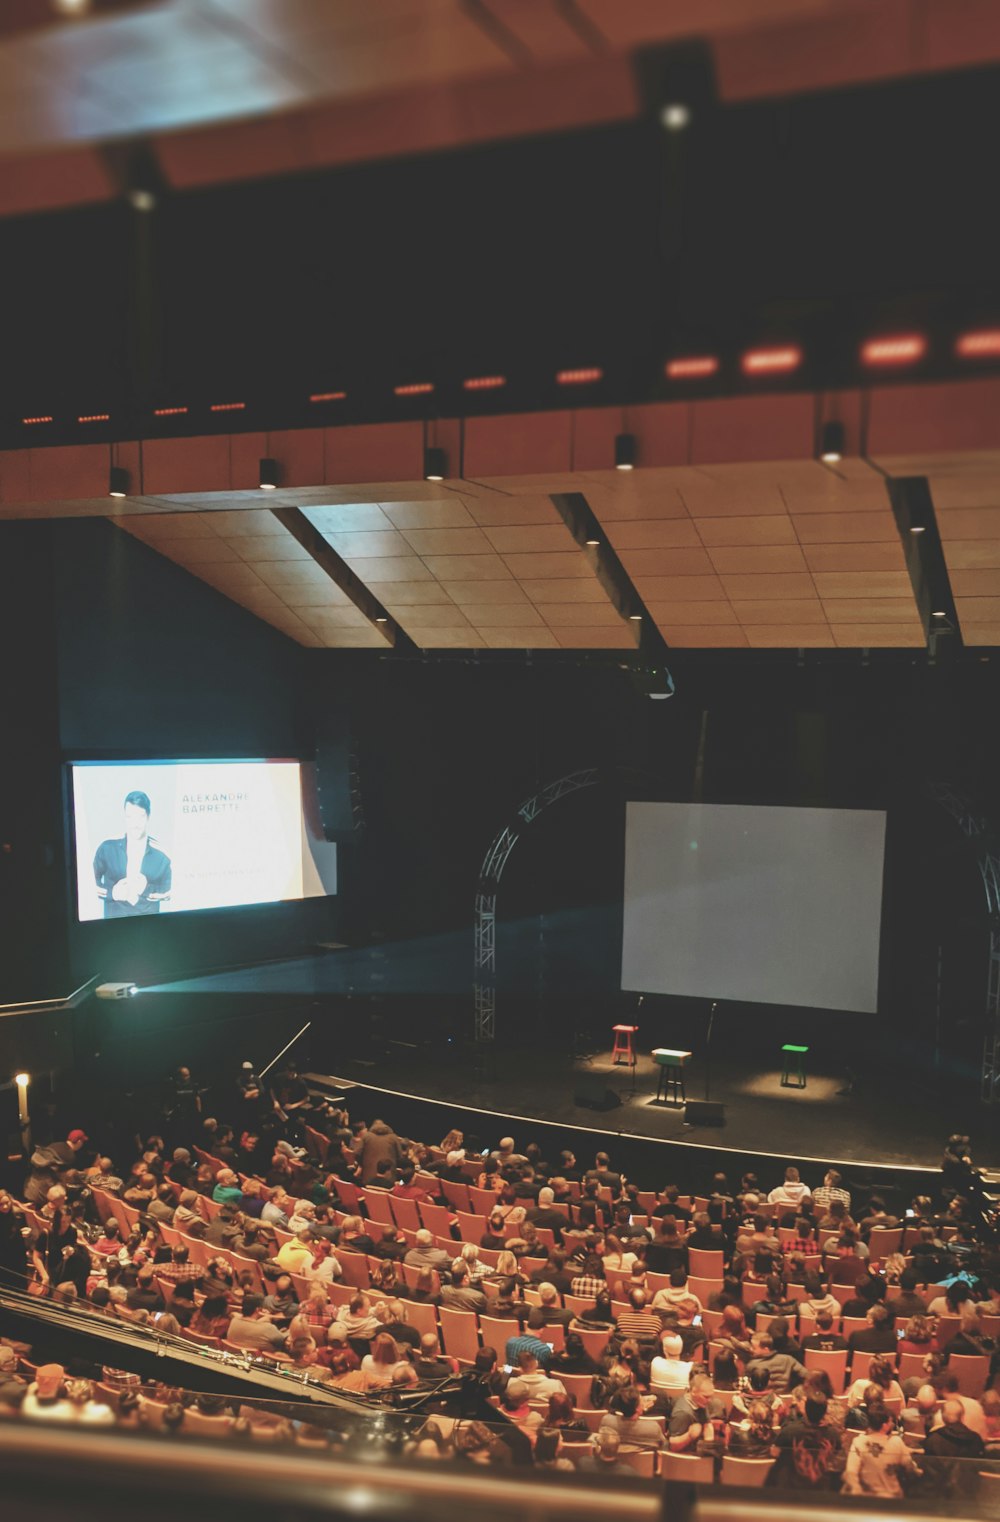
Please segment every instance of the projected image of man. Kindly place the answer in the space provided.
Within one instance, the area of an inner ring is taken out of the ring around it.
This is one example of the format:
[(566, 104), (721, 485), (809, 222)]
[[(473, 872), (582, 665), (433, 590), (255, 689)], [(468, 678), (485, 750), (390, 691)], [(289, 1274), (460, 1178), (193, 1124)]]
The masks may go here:
[(124, 834), (120, 837), (107, 839), (99, 846), (94, 859), (94, 872), (98, 895), (103, 901), (105, 918), (127, 917), (159, 913), (161, 904), (170, 897), (172, 877), (171, 860), (149, 835), (150, 799), (143, 791), (129, 792), (124, 801)]

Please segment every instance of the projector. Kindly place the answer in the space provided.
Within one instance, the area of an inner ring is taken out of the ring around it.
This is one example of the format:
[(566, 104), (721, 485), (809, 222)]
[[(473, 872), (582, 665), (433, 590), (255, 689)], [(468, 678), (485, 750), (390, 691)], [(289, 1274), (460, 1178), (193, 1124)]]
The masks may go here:
[(107, 982), (97, 986), (95, 991), (98, 998), (113, 1000), (130, 998), (138, 993), (138, 986), (132, 982)]

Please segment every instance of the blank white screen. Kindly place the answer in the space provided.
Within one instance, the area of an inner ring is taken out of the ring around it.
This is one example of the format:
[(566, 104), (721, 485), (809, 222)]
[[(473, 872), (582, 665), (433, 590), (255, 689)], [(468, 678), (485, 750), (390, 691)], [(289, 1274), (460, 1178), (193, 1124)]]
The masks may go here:
[(885, 812), (875, 811), (662, 803), (627, 804), (622, 976), (622, 989), (718, 999), (872, 1012), (876, 1011), (885, 827)]

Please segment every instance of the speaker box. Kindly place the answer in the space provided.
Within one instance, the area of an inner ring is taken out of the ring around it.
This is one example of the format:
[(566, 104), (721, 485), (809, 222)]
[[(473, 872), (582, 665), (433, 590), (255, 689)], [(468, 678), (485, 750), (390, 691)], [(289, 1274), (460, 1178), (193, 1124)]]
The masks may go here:
[(710, 1101), (693, 1101), (686, 1102), (684, 1113), (684, 1119), (686, 1123), (696, 1125), (725, 1126), (725, 1108), (723, 1103)]
[(577, 1106), (598, 1111), (607, 1111), (618, 1107), (622, 1102), (618, 1093), (608, 1087), (605, 1075), (581, 1073), (577, 1075), (574, 1102)]

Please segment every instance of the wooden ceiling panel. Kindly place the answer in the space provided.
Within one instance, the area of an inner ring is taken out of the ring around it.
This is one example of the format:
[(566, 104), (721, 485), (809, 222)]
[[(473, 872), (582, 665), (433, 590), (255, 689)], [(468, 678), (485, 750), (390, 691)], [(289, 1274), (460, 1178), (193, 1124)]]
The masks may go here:
[[(480, 529), (475, 526), (464, 528), (407, 529), (402, 536), (412, 550), (423, 557), (438, 556), (487, 554), (493, 548), (487, 535)], [(512, 533), (525, 531), (507, 530)]]
[(432, 573), (416, 555), (383, 559), (363, 558), (353, 568), (360, 577), (368, 584), (400, 582), (409, 582), (432, 579)]
[(795, 624), (753, 625), (746, 627), (745, 632), (748, 644), (753, 648), (834, 648), (836, 643), (832, 630), (825, 622), (821, 624), (809, 623)]
[(1000, 645), (1000, 622), (994, 623), (963, 623), (962, 628), (964, 642), (968, 646), (978, 647), (995, 646)]
[(401, 534), (390, 529), (386, 531), (346, 531), (342, 530), (322, 531), (327, 542), (339, 555), (350, 563), (365, 558), (386, 558), (409, 555), (413, 548)]
[(396, 529), (404, 532), (411, 529), (455, 529), (475, 527), (476, 521), (464, 503), (457, 496), (445, 500), (421, 502), (383, 502), (379, 504), (382, 511)]
[(545, 621), (538, 610), (530, 605), (498, 603), (468, 606), (464, 610), (466, 616), (473, 625), (481, 630), (510, 627), (544, 627)]
[(896, 571), (901, 564), (902, 552), (897, 536), (895, 542), (869, 543), (803, 544), (803, 555), (810, 570), (814, 572), (869, 571)]
[(494, 494), (470, 500), (467, 504), (468, 513), (473, 521), (482, 528), (499, 527), (515, 525), (538, 526), (557, 523), (562, 521), (556, 507), (550, 498), (516, 497)]
[(696, 518), (694, 522), (701, 540), (707, 548), (722, 547), (782, 546), (796, 544), (796, 535), (792, 522), (787, 515), (757, 516), (746, 515), (732, 517)]
[(606, 627), (594, 628), (582, 626), (561, 627), (554, 631), (559, 646), (564, 649), (615, 649), (635, 652), (636, 638), (630, 632), (628, 626), (620, 622), (616, 628)]
[(213, 563), (240, 562), (241, 557), (230, 544), (220, 539), (213, 538), (161, 539), (153, 547), (179, 564), (188, 567)]
[(629, 520), (621, 522), (612, 522), (607, 528), (608, 539), (620, 555), (622, 551), (683, 547), (696, 549), (702, 547), (698, 532), (693, 522), (688, 519), (673, 518), (657, 520)]
[(946, 532), (949, 539), (958, 540), (1000, 540), (1000, 506), (983, 506), (968, 508), (957, 508), (942, 514), (941, 521), (942, 538)]
[(622, 552), (619, 557), (626, 571), (631, 578), (657, 576), (707, 575), (713, 571), (713, 564), (704, 548), (690, 549), (676, 548), (659, 550), (627, 550)]
[(825, 513), (793, 518), (796, 533), (801, 544), (829, 544), (849, 543), (853, 544), (883, 542), (898, 543), (898, 531), (891, 511), (887, 505), (883, 512)]
[(688, 518), (688, 511), (684, 499), (676, 487), (650, 480), (657, 472), (644, 472), (635, 476), (623, 486), (620, 477), (607, 485), (585, 486), (584, 494), (602, 524), (636, 521), (653, 521)]
[(412, 636), (419, 647), (425, 649), (455, 648), (462, 649), (475, 649), (486, 648), (490, 642), (480, 633), (466, 624), (461, 627), (454, 627), (443, 626), (421, 631), (419, 636)]
[(503, 557), (503, 564), (518, 580), (569, 578), (593, 578), (594, 571), (580, 550), (564, 553), (508, 554)]
[(490, 648), (515, 648), (524, 649), (547, 648), (561, 648), (555, 634), (546, 627), (526, 626), (528, 627), (493, 628), (483, 631), (480, 636), (482, 643)]
[(809, 625), (826, 623), (826, 614), (818, 598), (808, 599), (798, 599), (747, 601), (737, 600), (733, 602), (734, 614), (743, 626), (773, 625)]
[(824, 604), (826, 615), (831, 623), (911, 624), (917, 616), (912, 596), (899, 598), (829, 599)]
[(1000, 540), (953, 540), (942, 531), (942, 545), (949, 571), (988, 569), (1000, 568)]
[[(555, 603), (538, 605), (537, 610), (546, 624), (559, 631), (570, 627), (616, 629), (622, 625), (621, 616), (611, 604), (605, 601), (591, 604)], [(477, 621), (478, 615), (472, 613), (473, 620)]]
[(340, 504), (320, 504), (303, 507), (303, 512), (316, 529), (324, 535), (335, 532), (392, 531), (394, 526), (377, 502), (353, 502)]
[(677, 625), (665, 620), (660, 626), (669, 644), (677, 648), (746, 648), (748, 643), (745, 633), (740, 627), (711, 625), (686, 627)]
[(992, 596), (956, 597), (956, 607), (962, 629), (964, 630), (967, 622), (980, 625), (1000, 621), (1000, 588), (998, 594)]
[(715, 600), (726, 601), (727, 593), (721, 581), (715, 574), (707, 575), (695, 575), (653, 576), (637, 575), (633, 577), (636, 588), (647, 605), (651, 602), (662, 602), (667, 603), (684, 600)]
[(429, 605), (412, 605), (399, 611), (397, 616), (402, 627), (416, 640), (418, 631), (426, 631), (442, 627), (454, 629), (472, 628), (471, 624), (462, 612), (453, 605)]
[(840, 624), (830, 622), (838, 648), (921, 648), (925, 643), (923, 632), (919, 625), (907, 626), (893, 623), (885, 624)]
[(647, 610), (660, 627), (667, 623), (677, 627), (721, 625), (736, 625), (739, 621), (733, 609), (727, 601), (694, 602), (675, 601), (668, 603), (647, 603)]
[(454, 603), (460, 606), (480, 606), (492, 604), (515, 604), (527, 607), (538, 600), (530, 597), (519, 583), (510, 577), (505, 580), (448, 582), (439, 583)]
[(438, 604), (448, 604), (452, 601), (446, 589), (436, 580), (428, 579), (424, 581), (381, 583), (379, 593), (380, 599), (386, 608), (393, 612), (399, 609), (415, 605)]
[(816, 589), (822, 599), (875, 599), (912, 597), (911, 586), (907, 572), (903, 569), (893, 572), (880, 572), (818, 573), (814, 577)]
[(504, 554), (545, 552), (550, 553), (563, 553), (574, 547), (572, 536), (564, 522), (554, 524), (530, 526), (490, 526), (483, 531), (490, 545), (497, 553)]
[(604, 602), (606, 594), (596, 578), (560, 578), (538, 579), (523, 576), (519, 584), (527, 597), (536, 604), (560, 602), (582, 604)]
[(988, 596), (1000, 594), (1000, 567), (965, 570), (952, 570), (950, 576), (952, 591), (956, 597), (971, 597)]
[(286, 533), (280, 537), (270, 534), (259, 536), (245, 536), (234, 539), (233, 544), (243, 559), (249, 563), (269, 561), (306, 560), (310, 559), (307, 550), (290, 535)]
[(755, 574), (759, 573), (786, 574), (805, 571), (806, 567), (800, 548), (796, 544), (753, 547), (716, 548), (709, 551), (712, 564), (719, 574)]

